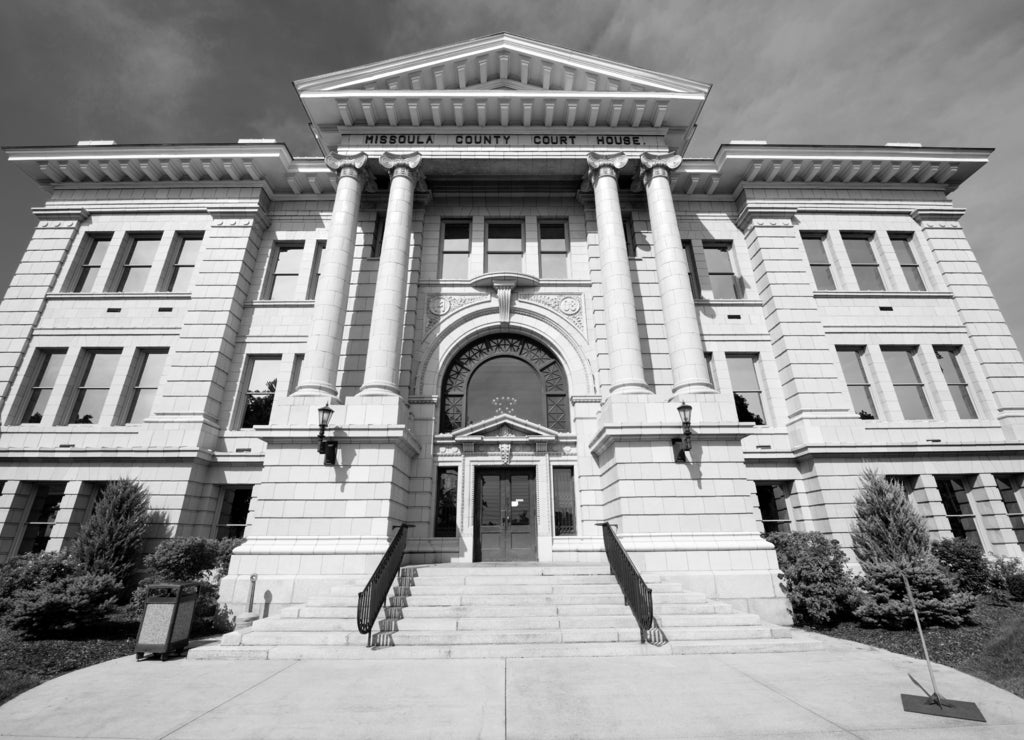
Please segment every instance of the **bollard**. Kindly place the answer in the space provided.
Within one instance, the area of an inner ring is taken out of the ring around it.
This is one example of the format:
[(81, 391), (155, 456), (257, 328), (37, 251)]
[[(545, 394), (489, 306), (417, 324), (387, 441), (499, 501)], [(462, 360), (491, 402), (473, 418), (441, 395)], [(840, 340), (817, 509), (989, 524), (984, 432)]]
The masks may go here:
[(248, 598), (247, 612), (250, 613), (253, 611), (256, 585), (257, 579), (257, 574), (252, 574), (250, 577), (250, 586)]

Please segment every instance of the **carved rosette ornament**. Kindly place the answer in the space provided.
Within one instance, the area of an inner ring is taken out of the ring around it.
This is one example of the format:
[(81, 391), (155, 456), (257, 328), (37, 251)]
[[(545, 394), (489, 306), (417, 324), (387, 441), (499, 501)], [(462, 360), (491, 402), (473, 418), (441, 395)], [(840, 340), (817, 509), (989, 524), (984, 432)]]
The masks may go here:
[(512, 443), (499, 443), (498, 447), (501, 460), (503, 465), (507, 465), (511, 463), (512, 459)]
[(486, 302), (487, 298), (478, 294), (469, 296), (434, 296), (428, 299), (426, 320), (424, 329), (428, 332), (443, 320), (447, 319), (452, 314), (467, 306), (480, 303)]

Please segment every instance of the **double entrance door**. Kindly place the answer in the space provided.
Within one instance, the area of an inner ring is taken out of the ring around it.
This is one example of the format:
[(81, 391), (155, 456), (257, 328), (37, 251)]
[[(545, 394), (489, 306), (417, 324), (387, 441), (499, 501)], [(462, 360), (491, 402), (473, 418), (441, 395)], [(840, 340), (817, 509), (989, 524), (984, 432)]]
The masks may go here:
[(477, 468), (475, 477), (474, 548), (474, 561), (536, 561), (537, 557), (536, 495), (535, 472), (533, 468), (503, 468)]

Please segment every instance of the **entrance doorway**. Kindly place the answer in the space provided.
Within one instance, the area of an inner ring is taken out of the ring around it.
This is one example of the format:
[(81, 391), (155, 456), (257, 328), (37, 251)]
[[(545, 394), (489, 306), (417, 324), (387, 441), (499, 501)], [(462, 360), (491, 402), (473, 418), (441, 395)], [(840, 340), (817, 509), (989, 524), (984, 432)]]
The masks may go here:
[(476, 509), (474, 513), (474, 562), (489, 561), (537, 561), (536, 497), (535, 470), (531, 468), (503, 468), (477, 468), (475, 477)]

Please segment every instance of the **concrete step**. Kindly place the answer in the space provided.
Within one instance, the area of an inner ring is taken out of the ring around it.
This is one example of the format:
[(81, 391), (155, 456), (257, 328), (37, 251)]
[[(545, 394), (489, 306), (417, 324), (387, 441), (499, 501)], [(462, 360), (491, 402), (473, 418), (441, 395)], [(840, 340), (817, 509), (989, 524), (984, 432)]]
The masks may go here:
[(423, 595), (451, 595), (455, 592), (465, 595), (482, 594), (497, 595), (564, 594), (617, 594), (621, 599), (621, 591), (617, 583), (575, 583), (555, 584), (543, 583), (507, 584), (495, 580), (496, 582), (461, 586), (455, 588), (448, 586), (422, 585), (417, 584), (410, 589), (410, 594)]
[(560, 584), (576, 585), (591, 584), (618, 585), (613, 576), (609, 575), (528, 575), (514, 574), (498, 577), (486, 575), (439, 575), (434, 572), (427, 574), (420, 574), (413, 577), (396, 579), (396, 585), (406, 582), (417, 587), (426, 586), (449, 586), (454, 587), (497, 584), (505, 586), (520, 585), (549, 585)]
[(352, 619), (322, 618), (290, 618), (286, 619), (272, 618), (254, 621), (252, 628), (254, 632), (290, 632), (294, 631), (313, 632), (317, 631), (332, 632), (340, 632), (357, 630), (356, 621), (354, 615)]
[(478, 563), (470, 564), (463, 563), (459, 564), (441, 564), (406, 566), (401, 570), (403, 574), (411, 572), (421, 575), (431, 574), (487, 576), (502, 577), (508, 575), (608, 575), (610, 571), (608, 564), (550, 564), (526, 563), (522, 564), (496, 563)]
[(349, 594), (336, 594), (312, 596), (305, 603), (306, 605), (321, 606), (350, 606), (354, 609), (358, 603), (358, 593), (353, 593)]

